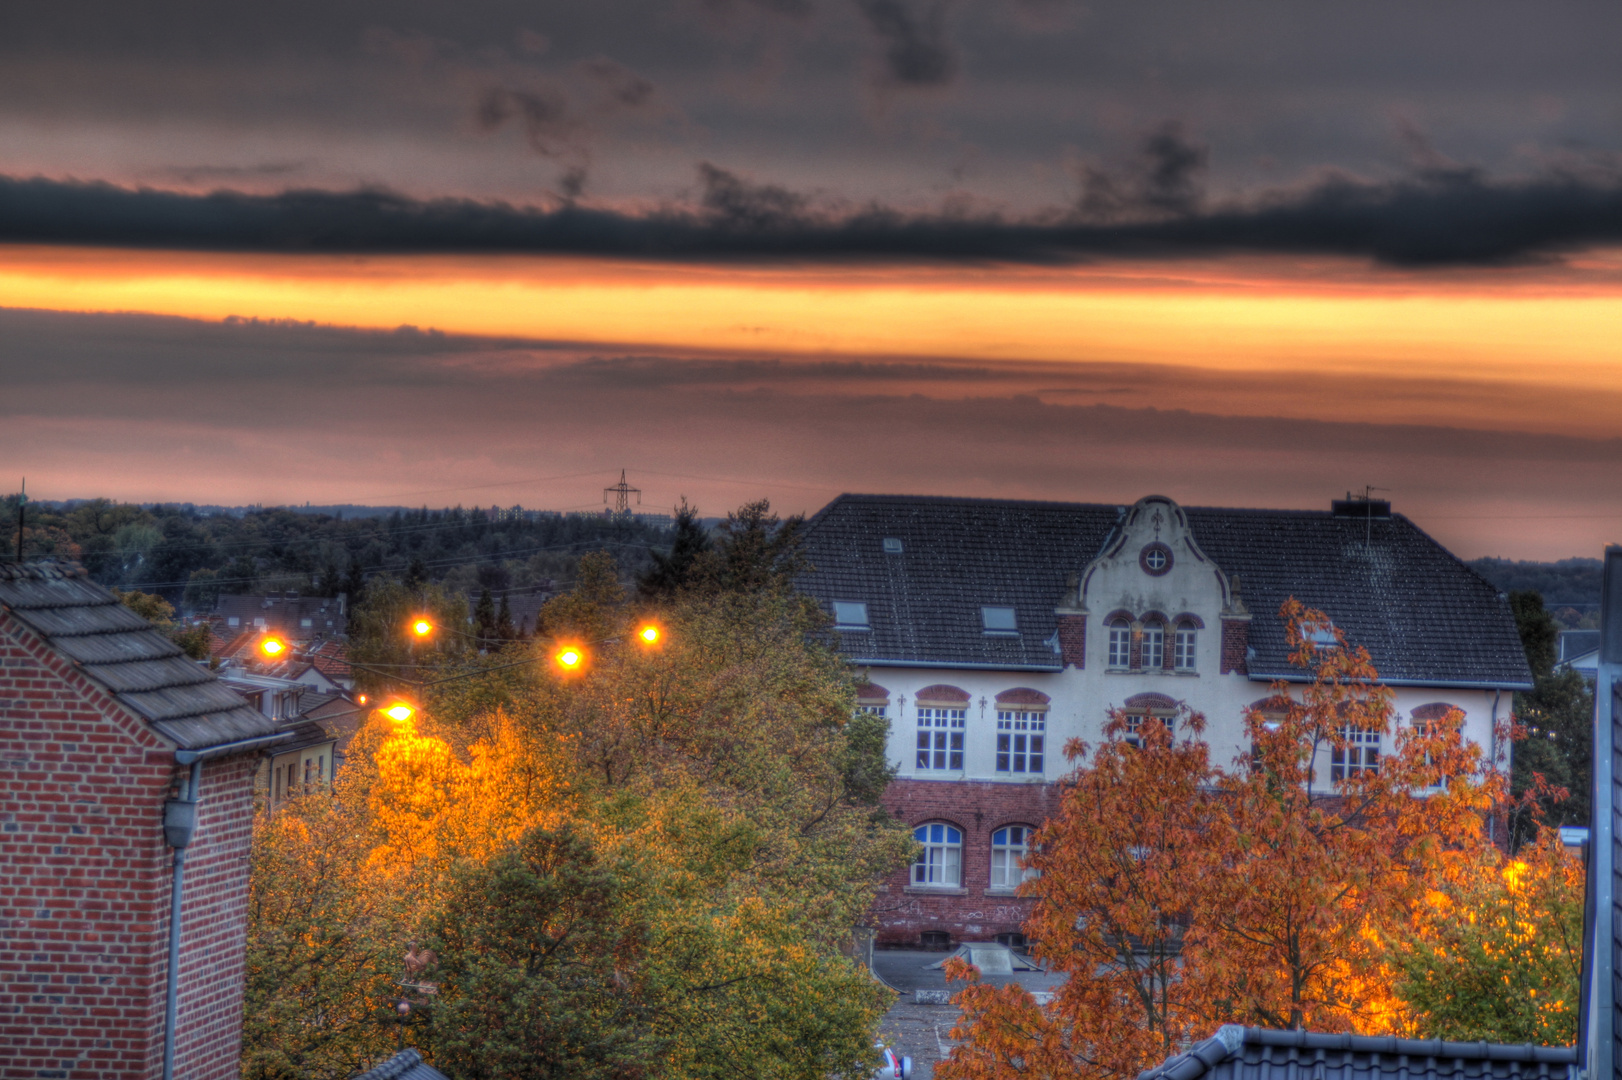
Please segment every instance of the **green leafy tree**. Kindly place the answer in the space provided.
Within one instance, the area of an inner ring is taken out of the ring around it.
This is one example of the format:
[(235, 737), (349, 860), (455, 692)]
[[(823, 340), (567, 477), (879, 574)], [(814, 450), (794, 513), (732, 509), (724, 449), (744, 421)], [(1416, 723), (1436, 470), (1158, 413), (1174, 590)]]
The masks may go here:
[[(403, 891), (370, 861), (371, 837), (358, 823), (347, 799), (319, 791), (296, 797), (293, 804), (256, 819), (251, 859), (242, 1067), (243, 1080), (347, 1080), (394, 1051), (393, 1006), (409, 931), (410, 909)], [(341, 795), (354, 794), (343, 775), (337, 780)]]
[(1544, 606), (1541, 596), (1534, 592), (1512, 592), (1511, 605), (1534, 679), (1532, 690), (1515, 693), (1514, 708), (1520, 738), (1515, 746), (1511, 773), (1512, 793), (1518, 798), (1509, 822), (1513, 847), (1536, 835), (1538, 819), (1553, 825), (1589, 823), (1593, 696), (1585, 678), (1574, 670), (1555, 671), (1560, 626)]
[[(448, 595), (439, 586), (428, 585), (416, 590), (392, 579), (375, 578), (368, 582), (363, 599), (353, 608), (349, 622), (349, 659), (355, 666), (356, 688), (371, 695), (407, 690), (415, 682), (468, 653), (466, 603), (460, 595)], [(426, 616), (436, 629), (426, 640), (411, 634), (410, 625), (418, 616)]]
[(206, 625), (198, 624), (191, 627), (184, 627), (174, 621), (175, 609), (169, 602), (160, 596), (135, 591), (123, 592), (114, 588), (114, 593), (124, 605), (151, 623), (179, 646), (188, 656), (198, 660), (208, 660), (211, 654), (211, 639)]
[(468, 868), (456, 877), (432, 926), (432, 940), (440, 958), (440, 992), (430, 1009), (427, 1042), (437, 1064), (465, 1080), (602, 1080), (645, 1076), (664, 1048), (652, 1029), (652, 1012), (641, 984), (650, 935), (634, 904), (640, 880), (636, 865), (626, 860), (604, 860), (590, 841), (570, 827), (557, 831), (531, 829), (516, 846), (485, 865)]
[(1400, 975), (1393, 989), (1412, 1014), (1420, 1037), (1459, 1041), (1568, 1046), (1576, 1041), (1582, 958), (1584, 871), (1579, 859), (1563, 850), (1555, 837), (1523, 846), (1520, 858), (1507, 859), (1490, 852), (1432, 893), (1407, 932), (1399, 938), (1391, 963)]

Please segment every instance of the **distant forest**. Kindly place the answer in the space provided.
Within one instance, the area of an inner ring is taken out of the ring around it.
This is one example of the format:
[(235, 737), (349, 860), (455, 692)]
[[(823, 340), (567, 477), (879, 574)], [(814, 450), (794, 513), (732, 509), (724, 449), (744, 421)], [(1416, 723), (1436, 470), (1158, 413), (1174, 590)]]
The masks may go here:
[[(270, 508), (233, 512), (184, 506), (145, 506), (90, 500), (66, 504), (28, 503), (22, 540), (24, 558), (55, 556), (80, 560), (95, 580), (109, 586), (160, 594), (186, 611), (209, 611), (219, 593), (259, 593), (295, 590), (310, 596), (358, 595), (364, 579), (382, 574), (405, 580), (420, 579), (465, 592), (569, 587), (579, 556), (598, 549), (613, 552), (626, 578), (651, 565), (650, 550), (669, 547), (671, 530), (633, 519), (583, 514), (540, 514), (533, 520), (491, 521), (484, 510), (395, 510), (382, 517), (354, 517)], [(16, 550), (17, 497), (0, 498), (0, 530), (10, 558)]]
[(1541, 594), (1546, 606), (1567, 629), (1597, 629), (1602, 577), (1602, 561), (1594, 558), (1570, 558), (1552, 562), (1513, 561), (1495, 558), (1482, 558), (1469, 562), (1470, 566), (1504, 592), (1531, 590)]

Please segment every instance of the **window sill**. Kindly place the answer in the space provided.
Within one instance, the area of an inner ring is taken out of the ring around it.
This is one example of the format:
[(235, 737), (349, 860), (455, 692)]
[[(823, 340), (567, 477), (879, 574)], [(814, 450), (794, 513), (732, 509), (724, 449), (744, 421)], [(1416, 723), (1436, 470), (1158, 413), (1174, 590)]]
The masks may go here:
[(1037, 773), (1024, 773), (998, 772), (994, 774), (996, 782), (1011, 783), (1046, 783), (1045, 775)]
[(1011, 898), (1020, 898), (1016, 888), (992, 887), (985, 890), (984, 895), (988, 897)]
[(903, 890), (904, 894), (921, 895), (952, 896), (968, 896), (968, 890), (962, 887), (953, 886), (908, 885)]

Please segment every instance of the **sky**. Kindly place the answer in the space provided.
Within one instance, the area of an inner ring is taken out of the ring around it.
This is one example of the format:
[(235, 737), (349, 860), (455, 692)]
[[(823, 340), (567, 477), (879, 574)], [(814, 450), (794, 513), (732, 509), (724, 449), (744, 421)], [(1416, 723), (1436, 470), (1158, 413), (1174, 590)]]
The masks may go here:
[(0, 7), (0, 488), (52, 499), (597, 507), (622, 468), (656, 511), (685, 497), (710, 514), (765, 496), (784, 512), (813, 512), (843, 490), (1128, 503), (1154, 492), (1194, 505), (1314, 508), (1367, 485), (1463, 557), (1563, 558), (1622, 541), (1622, 24), (1614, 3), (1082, 3), (1072, 0), (323, 1), (251, 6), (165, 0), (125, 7), (72, 1)]

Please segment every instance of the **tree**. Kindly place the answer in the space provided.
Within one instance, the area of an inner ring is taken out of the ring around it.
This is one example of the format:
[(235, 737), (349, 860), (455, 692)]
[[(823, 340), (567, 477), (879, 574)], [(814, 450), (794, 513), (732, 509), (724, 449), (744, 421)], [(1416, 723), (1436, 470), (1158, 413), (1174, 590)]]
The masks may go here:
[(1460, 876), (1439, 883), (1396, 942), (1391, 961), (1399, 976), (1393, 989), (1413, 1016), (1421, 1038), (1569, 1047), (1576, 1041), (1582, 958), (1584, 870), (1579, 858), (1563, 849), (1556, 837), (1547, 834), (1511, 859), (1490, 852), (1470, 864)]
[(717, 531), (717, 539), (712, 548), (695, 556), (689, 581), (695, 587), (713, 592), (753, 593), (789, 589), (795, 576), (808, 566), (802, 551), (804, 518), (798, 514), (782, 521), (771, 511), (769, 500), (763, 499), (743, 506), (728, 515)]
[(534, 829), (487, 864), (458, 872), (431, 928), (433, 947), (441, 959), (439, 993), (429, 1012), (427, 1043), (437, 1063), (467, 1080), (587, 1080), (645, 1076), (665, 1049), (653, 1030), (653, 1016), (641, 984), (651, 931), (638, 917), (634, 900), (640, 885), (638, 869), (630, 860), (604, 860), (593, 843), (568, 826), (556, 832)]
[[(378, 1018), (399, 992), (395, 982), (410, 927), (406, 893), (372, 862), (370, 838), (346, 800), (313, 791), (272, 815), (262, 810), (254, 825), (248, 917), (242, 1075), (247, 1080), (346, 1080), (393, 1051), (394, 1035)], [(341, 773), (337, 784), (344, 790), (350, 783)]]
[[(1537, 820), (1556, 825), (1589, 823), (1591, 753), (1594, 700), (1586, 679), (1575, 670), (1555, 671), (1560, 626), (1546, 610), (1540, 593), (1512, 592), (1511, 603), (1534, 680), (1532, 690), (1515, 693), (1514, 710), (1519, 729), (1512, 767), (1512, 791), (1518, 803), (1510, 818), (1511, 842), (1513, 848), (1537, 834)], [(1530, 792), (1534, 797), (1529, 804), (1524, 797)]]
[(160, 596), (137, 591), (123, 592), (115, 588), (112, 592), (124, 605), (151, 623), (180, 647), (190, 657), (197, 660), (208, 660), (211, 654), (211, 639), (207, 625), (199, 623), (191, 627), (184, 627), (174, 621), (175, 609), (169, 602)]
[[(938, 1070), (942, 1080), (1039, 1075), (1058, 1077), (1129, 1077), (1221, 1022), (1294, 1029), (1393, 1031), (1406, 1022), (1389, 988), (1381, 934), (1406, 919), (1439, 874), (1487, 849), (1481, 822), (1502, 784), (1475, 746), (1462, 740), (1460, 714), (1395, 734), (1395, 748), (1372, 770), (1344, 764), (1358, 730), (1390, 734), (1390, 698), (1363, 649), (1349, 646), (1337, 630), (1329, 647), (1314, 644), (1334, 630), (1326, 617), (1291, 600), (1280, 608), (1296, 665), (1312, 673), (1312, 681), (1293, 695), (1289, 683), (1276, 683), (1269, 703), (1245, 716), (1252, 749), (1226, 771), (1204, 762), (1198, 717), (1181, 719), (1190, 741), (1176, 744), (1158, 722), (1143, 723), (1135, 746), (1123, 743), (1124, 718), (1113, 718), (1108, 741), (1090, 760), (1079, 742), (1065, 748), (1079, 767), (1065, 786), (1059, 815), (1038, 831), (1030, 863), (1042, 873), (1021, 888), (1039, 898), (1027, 927), (1039, 957), (1071, 978), (1046, 1011), (1008, 987), (996, 993), (972, 984), (963, 994), (965, 1044)], [(1344, 757), (1326, 785), (1319, 778), (1337, 752)]]
[[(439, 586), (429, 585), (415, 591), (390, 578), (375, 578), (367, 584), (363, 599), (352, 608), (348, 624), (350, 661), (355, 665), (357, 689), (373, 695), (406, 689), (426, 671), (455, 660), (465, 653), (467, 639), (462, 632), (467, 624), (466, 603), (460, 595), (447, 595)], [(425, 615), (436, 629), (427, 639), (419, 639), (408, 630), (411, 621)]]
[(1180, 957), (1185, 931), (1205, 912), (1201, 887), (1218, 870), (1211, 840), (1220, 813), (1211, 790), (1216, 774), (1208, 759), (1203, 717), (1184, 711), (1174, 724), (1150, 719), (1126, 741), (1127, 717), (1113, 713), (1097, 751), (1075, 740), (1065, 750), (1072, 760), (1086, 761), (1065, 790), (1059, 812), (1041, 828), (1031, 862), (1042, 874), (1021, 891), (1040, 890), (1041, 899), (1024, 928), (1046, 966), (1067, 976), (1050, 1008), (1043, 1010), (1016, 984), (995, 988), (978, 984), (977, 975), (955, 961), (948, 976), (971, 980), (957, 1000), (965, 1015), (953, 1037), (970, 1039), (936, 1070), (943, 1080), (1014, 1076), (1135, 1076), (1147, 1063), (1165, 1058), (1206, 1032), (1210, 1013), (1199, 989), (1183, 975)]
[(638, 581), (638, 593), (644, 600), (670, 601), (691, 583), (699, 560), (712, 549), (710, 535), (699, 519), (697, 508), (689, 505), (684, 497), (675, 515), (674, 533), (670, 552), (666, 554), (656, 551), (649, 552), (653, 565)]

